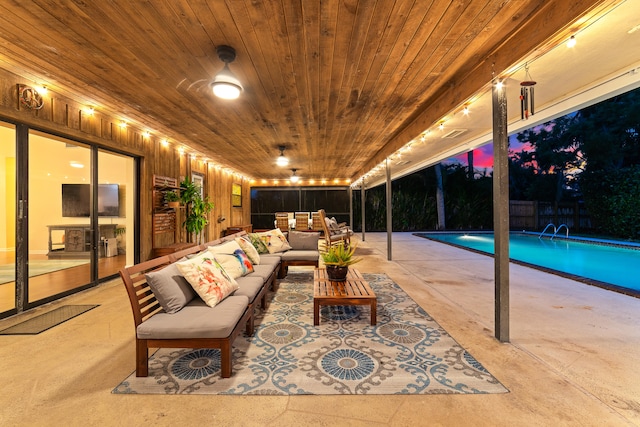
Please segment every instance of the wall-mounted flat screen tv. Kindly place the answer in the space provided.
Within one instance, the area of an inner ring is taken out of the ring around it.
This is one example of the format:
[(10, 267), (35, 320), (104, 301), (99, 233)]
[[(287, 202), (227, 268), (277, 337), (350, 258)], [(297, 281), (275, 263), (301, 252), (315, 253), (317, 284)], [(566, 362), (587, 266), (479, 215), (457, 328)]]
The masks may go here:
[[(89, 217), (91, 208), (90, 189), (90, 184), (62, 184), (62, 217)], [(111, 216), (115, 217), (119, 216), (119, 188), (118, 184), (98, 184), (98, 216)]]

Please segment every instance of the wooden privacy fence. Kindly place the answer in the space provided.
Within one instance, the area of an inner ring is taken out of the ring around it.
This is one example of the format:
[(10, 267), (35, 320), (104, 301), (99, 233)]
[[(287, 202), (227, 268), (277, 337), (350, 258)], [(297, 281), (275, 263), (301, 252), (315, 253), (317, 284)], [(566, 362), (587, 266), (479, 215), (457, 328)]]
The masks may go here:
[(587, 230), (592, 228), (590, 218), (582, 202), (563, 202), (556, 205), (552, 202), (530, 201), (522, 201), (510, 200), (510, 228), (514, 230), (541, 231), (547, 224), (552, 223), (556, 226), (564, 223), (571, 231)]

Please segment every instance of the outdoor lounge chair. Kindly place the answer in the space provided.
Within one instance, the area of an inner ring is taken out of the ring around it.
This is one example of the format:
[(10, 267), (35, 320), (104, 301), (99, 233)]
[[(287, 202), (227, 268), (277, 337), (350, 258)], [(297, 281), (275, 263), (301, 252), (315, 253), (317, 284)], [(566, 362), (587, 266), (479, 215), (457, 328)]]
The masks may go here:
[(325, 209), (320, 209), (318, 212), (321, 220), (324, 232), (324, 237), (327, 247), (334, 244), (342, 242), (347, 246), (350, 244), (350, 237), (353, 233), (345, 223), (337, 223), (334, 219), (326, 217)]

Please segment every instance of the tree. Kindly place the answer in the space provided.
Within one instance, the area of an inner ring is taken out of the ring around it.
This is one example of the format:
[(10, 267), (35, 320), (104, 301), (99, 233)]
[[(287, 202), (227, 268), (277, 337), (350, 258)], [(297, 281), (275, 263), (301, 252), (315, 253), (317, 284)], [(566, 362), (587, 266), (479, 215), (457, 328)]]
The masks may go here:
[(531, 181), (529, 188), (524, 192), (528, 200), (545, 200), (552, 201), (556, 205), (575, 189), (568, 185), (574, 181), (569, 179), (569, 174), (573, 174), (580, 170), (583, 163), (578, 141), (568, 130), (576, 118), (575, 114), (558, 118), (544, 124), (517, 134), (516, 139), (522, 143), (530, 143), (532, 151), (525, 151), (513, 159), (528, 167), (538, 178)]
[(640, 205), (640, 136), (640, 90), (635, 90), (612, 98), (518, 134), (517, 140), (531, 144), (532, 149), (511, 154), (510, 194), (524, 197), (528, 200), (548, 200), (552, 194), (552, 201), (558, 203), (561, 199), (584, 197), (585, 206), (589, 212), (594, 226), (605, 234), (637, 239), (640, 229), (638, 209)]
[(573, 138), (580, 142), (585, 161), (585, 170), (581, 175), (579, 181), (584, 196), (585, 204), (590, 213), (595, 227), (606, 234), (635, 239), (640, 238), (640, 91), (636, 90), (612, 98), (584, 109), (579, 114), (569, 130)]
[(640, 90), (635, 90), (609, 99), (581, 110), (577, 115), (576, 119), (569, 130), (572, 137), (580, 143), (586, 164), (586, 171), (591, 174), (603, 170), (614, 170), (640, 164), (640, 140), (639, 136), (640, 126)]

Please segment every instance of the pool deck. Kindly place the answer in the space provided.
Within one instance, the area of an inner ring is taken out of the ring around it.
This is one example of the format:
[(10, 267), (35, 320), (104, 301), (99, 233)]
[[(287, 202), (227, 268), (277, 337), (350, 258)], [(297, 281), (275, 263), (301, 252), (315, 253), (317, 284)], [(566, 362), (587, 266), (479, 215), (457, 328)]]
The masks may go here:
[[(400, 285), (464, 347), (468, 350), (512, 392), (499, 398), (502, 402), (495, 405), (489, 404), (485, 410), (495, 412), (491, 417), (477, 413), (482, 425), (490, 420), (498, 425), (640, 425), (640, 299), (592, 286), (521, 265), (510, 263), (510, 344), (500, 344), (494, 337), (494, 258), (405, 233), (393, 233), (392, 246), (393, 268), (386, 272)], [(366, 233), (366, 245), (379, 251), (386, 260), (387, 252), (387, 235), (383, 233)], [(456, 410), (475, 412), (466, 402), (456, 402)]]
[[(510, 264), (511, 301), (511, 343), (499, 343), (494, 337), (493, 258), (405, 233), (393, 233), (393, 261), (387, 261), (387, 234), (368, 233), (358, 249), (364, 260), (357, 266), (362, 273), (386, 273), (434, 318), (508, 389), (510, 393), (483, 395), (310, 396), (190, 396), (112, 395), (111, 389), (134, 370), (133, 324), (128, 299), (119, 279), (68, 298), (58, 304), (101, 304), (92, 313), (35, 336), (0, 336), (1, 381), (9, 386), (0, 396), (0, 424), (21, 426), (60, 425), (164, 425), (323, 426), (640, 426), (640, 300), (519, 265)], [(0, 321), (1, 328), (42, 312), (38, 308), (31, 313)], [(352, 241), (360, 241), (359, 233)]]

